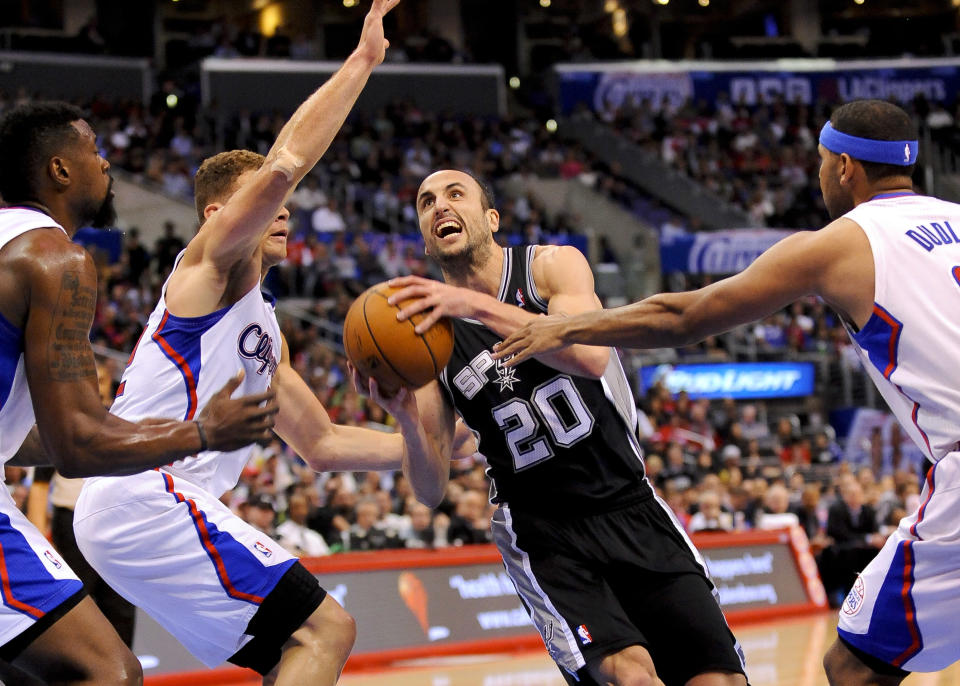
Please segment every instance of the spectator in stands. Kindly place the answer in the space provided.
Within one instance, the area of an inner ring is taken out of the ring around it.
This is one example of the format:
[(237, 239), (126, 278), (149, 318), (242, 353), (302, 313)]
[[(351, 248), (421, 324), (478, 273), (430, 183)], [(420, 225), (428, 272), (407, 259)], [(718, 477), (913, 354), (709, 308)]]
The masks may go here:
[(487, 512), (487, 499), (482, 493), (472, 490), (463, 491), (456, 505), (455, 513), (451, 516), (447, 537), (450, 545), (463, 545), (479, 543), (486, 543), (492, 540)]
[(799, 521), (795, 513), (790, 512), (790, 503), (789, 490), (781, 483), (774, 483), (767, 490), (763, 498), (763, 508), (757, 518), (756, 529), (771, 529), (786, 528), (797, 525)]
[(832, 603), (838, 606), (853, 583), (857, 574), (874, 557), (885, 541), (885, 537), (880, 534), (875, 512), (871, 506), (865, 503), (863, 487), (857, 479), (851, 476), (842, 478), (839, 488), (840, 499), (829, 508), (826, 531), (833, 543), (823, 551), (821, 562), (821, 572), (825, 586)]
[(165, 221), (163, 227), (163, 236), (157, 240), (154, 249), (154, 254), (156, 261), (155, 265), (157, 274), (162, 281), (169, 273), (177, 256), (184, 248), (184, 241), (176, 232), (176, 228), (172, 221)]
[(691, 533), (702, 531), (712, 532), (733, 530), (733, 518), (732, 514), (723, 510), (721, 506), (721, 499), (719, 493), (714, 490), (705, 490), (698, 496), (698, 511), (690, 517), (687, 530)]
[(144, 274), (147, 273), (151, 259), (151, 257), (149, 253), (139, 240), (139, 229), (136, 227), (131, 227), (126, 234), (126, 242), (124, 247), (125, 259), (125, 278), (133, 285), (140, 285)]
[(377, 525), (381, 517), (380, 506), (375, 498), (370, 495), (361, 499), (356, 506), (356, 522), (349, 528), (347, 549), (353, 551), (363, 551), (378, 550), (401, 547), (400, 541), (393, 535), (389, 534)]
[(742, 407), (740, 423), (742, 436), (745, 440), (756, 439), (762, 439), (768, 437), (770, 433), (769, 427), (765, 423), (758, 420), (758, 416), (757, 407), (752, 404), (747, 404)]
[(670, 442), (666, 450), (666, 464), (658, 476), (659, 485), (665, 492), (669, 490), (680, 492), (690, 489), (697, 483), (697, 474), (689, 462), (682, 446), (676, 442)]
[(429, 549), (445, 547), (448, 543), (447, 534), (451, 519), (441, 512), (434, 513), (426, 506), (412, 497), (408, 499), (407, 512), (410, 519), (410, 526), (403, 540), (403, 544), (405, 548)]
[(330, 550), (322, 536), (317, 532), (309, 528), (306, 524), (309, 511), (309, 503), (307, 497), (301, 493), (295, 493), (288, 498), (287, 519), (275, 528), (275, 532), (278, 542), (294, 555), (311, 557), (328, 555)]
[(262, 496), (256, 496), (246, 504), (244, 511), (246, 521), (253, 526), (270, 537), (274, 537), (274, 524), (276, 513), (273, 503), (268, 499)]

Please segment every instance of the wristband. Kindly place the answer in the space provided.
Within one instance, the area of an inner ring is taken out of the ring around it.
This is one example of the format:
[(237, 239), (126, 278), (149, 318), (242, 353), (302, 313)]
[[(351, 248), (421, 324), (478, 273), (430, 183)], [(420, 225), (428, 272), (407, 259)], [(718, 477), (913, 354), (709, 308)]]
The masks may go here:
[(198, 452), (202, 452), (208, 450), (208, 442), (206, 433), (202, 424), (199, 420), (193, 420), (193, 422), (196, 426), (199, 436), (201, 443), (200, 448)]

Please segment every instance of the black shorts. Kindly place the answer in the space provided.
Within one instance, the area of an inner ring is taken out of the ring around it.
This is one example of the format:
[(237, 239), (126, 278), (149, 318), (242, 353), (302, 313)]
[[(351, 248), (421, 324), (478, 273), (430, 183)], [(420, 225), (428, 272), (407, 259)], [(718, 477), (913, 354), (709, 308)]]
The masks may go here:
[(232, 664), (253, 669), (262, 675), (267, 675), (280, 660), (283, 646), (290, 637), (319, 606), (327, 594), (318, 581), (300, 562), (295, 562), (281, 577), (276, 585), (264, 599), (259, 608), (249, 622), (245, 633), (254, 637), (227, 660)]
[(681, 685), (702, 672), (744, 672), (742, 653), (724, 618), (711, 585), (686, 538), (661, 502), (652, 497), (621, 509), (597, 515), (560, 517), (518, 512), (505, 505), (494, 513), (493, 532), (506, 568), (549, 651), (571, 684), (594, 684), (585, 667), (634, 644), (649, 650), (660, 679), (668, 686)]

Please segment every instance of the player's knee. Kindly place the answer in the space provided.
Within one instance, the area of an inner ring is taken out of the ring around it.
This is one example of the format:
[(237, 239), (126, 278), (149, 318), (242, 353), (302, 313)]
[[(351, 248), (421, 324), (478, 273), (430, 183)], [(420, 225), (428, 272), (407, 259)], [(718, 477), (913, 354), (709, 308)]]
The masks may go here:
[(852, 654), (837, 640), (825, 654), (823, 660), (823, 665), (828, 681), (831, 686), (845, 686), (849, 684), (858, 683), (855, 679), (853, 665), (850, 663), (853, 658)]
[(94, 681), (97, 685), (112, 686), (143, 686), (143, 674), (140, 662), (132, 652), (126, 650), (125, 653), (112, 660), (103, 661), (97, 665)]
[(345, 660), (353, 646), (357, 631), (355, 619), (340, 606), (332, 597), (328, 596), (317, 609), (304, 623), (296, 633), (298, 639), (301, 644), (309, 645), (320, 651), (332, 651)]
[(657, 686), (662, 683), (658, 678), (651, 657), (645, 649), (639, 646), (632, 646), (605, 658), (600, 662), (599, 671), (600, 681), (605, 681), (617, 686)]

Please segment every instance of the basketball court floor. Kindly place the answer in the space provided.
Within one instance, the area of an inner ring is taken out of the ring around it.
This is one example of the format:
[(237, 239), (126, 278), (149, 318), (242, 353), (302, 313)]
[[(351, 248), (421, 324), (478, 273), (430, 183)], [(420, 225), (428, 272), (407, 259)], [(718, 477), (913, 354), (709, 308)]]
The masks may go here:
[[(836, 615), (833, 611), (809, 616), (734, 627), (745, 651), (752, 686), (828, 686), (821, 665), (822, 656), (835, 638)], [(339, 683), (344, 686), (565, 686), (565, 682), (544, 651), (514, 655), (468, 656), (420, 660), (385, 670), (346, 673)], [(960, 663), (939, 674), (913, 674), (904, 681), (905, 686), (960, 686)]]

